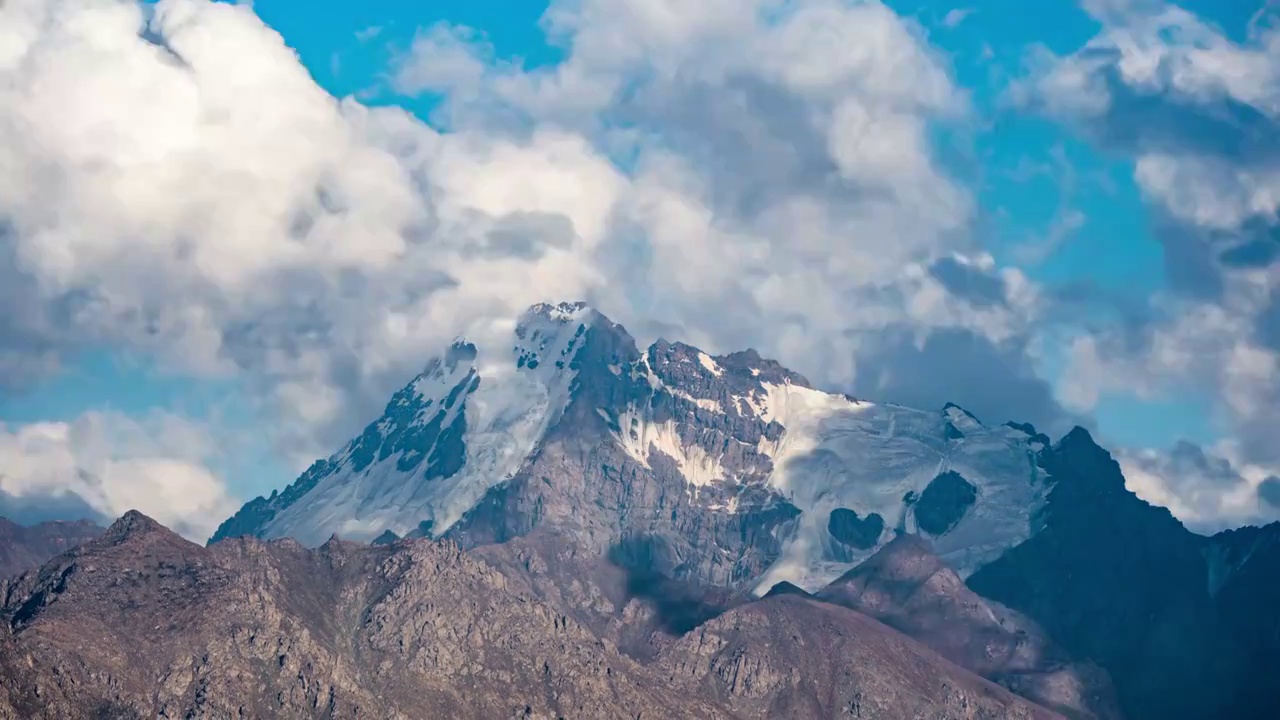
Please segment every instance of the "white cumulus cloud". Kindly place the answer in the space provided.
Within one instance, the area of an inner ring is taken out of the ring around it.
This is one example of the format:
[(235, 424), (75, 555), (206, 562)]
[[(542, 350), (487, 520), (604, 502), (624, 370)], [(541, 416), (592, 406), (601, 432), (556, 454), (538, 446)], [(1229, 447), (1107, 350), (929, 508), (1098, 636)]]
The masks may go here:
[(238, 507), (220, 479), (205, 464), (215, 451), (204, 428), (175, 416), (160, 414), (139, 421), (113, 413), (90, 411), (71, 422), (40, 422), (9, 429), (0, 424), (0, 500), (10, 514), (39, 513), (44, 506), (61, 506), (100, 522), (109, 522), (131, 509), (138, 509), (196, 542), (206, 541), (221, 520)]

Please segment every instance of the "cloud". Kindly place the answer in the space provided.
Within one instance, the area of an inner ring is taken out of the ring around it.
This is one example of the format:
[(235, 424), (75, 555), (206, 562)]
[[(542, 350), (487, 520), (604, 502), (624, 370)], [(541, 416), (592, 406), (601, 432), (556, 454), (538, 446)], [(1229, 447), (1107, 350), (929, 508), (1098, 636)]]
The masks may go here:
[(1149, 451), (1123, 452), (1116, 455), (1126, 478), (1128, 488), (1149, 502), (1166, 507), (1190, 528), (1199, 532), (1209, 533), (1246, 524), (1259, 524), (1280, 520), (1280, 504), (1273, 501), (1277, 493), (1275, 479), (1266, 468), (1242, 462), (1235, 448), (1229, 443), (1214, 449), (1206, 449), (1188, 442), (1179, 442), (1166, 452)]
[(371, 25), (359, 30), (354, 33), (354, 37), (361, 43), (368, 42), (378, 37), (383, 32), (384, 28), (379, 25)]
[[(1076, 52), (1059, 57), (1044, 51), (1033, 61), (1029, 77), (1013, 91), (1023, 105), (1060, 120), (1106, 150), (1132, 159), (1134, 180), (1151, 208), (1153, 233), (1162, 243), (1168, 289), (1151, 298), (1144, 320), (1076, 339), (1065, 392), (1074, 407), (1087, 411), (1102, 393), (1184, 396), (1190, 388), (1213, 399), (1215, 416), (1238, 444), (1241, 461), (1266, 465), (1280, 461), (1280, 451), (1269, 431), (1280, 419), (1280, 358), (1272, 341), (1280, 212), (1280, 29), (1270, 8), (1259, 11), (1244, 37), (1235, 39), (1183, 9), (1161, 2), (1097, 2), (1085, 4), (1101, 25), (1101, 32)], [(1187, 468), (1186, 462), (1163, 469), (1166, 473)]]
[(948, 11), (944, 16), (942, 20), (942, 25), (947, 28), (956, 28), (972, 15), (978, 11), (974, 8), (955, 8)]
[(82, 517), (105, 523), (132, 509), (139, 509), (194, 541), (203, 542), (238, 505), (215, 474), (204, 464), (216, 451), (205, 428), (172, 415), (157, 414), (140, 422), (112, 413), (89, 412), (70, 422), (34, 423), (11, 429), (0, 425), (0, 511), (23, 522), (31, 522), (56, 517)]
[(1273, 222), (1280, 207), (1280, 148), (1275, 131), (1280, 112), (1280, 32), (1266, 24), (1256, 24), (1248, 39), (1239, 44), (1185, 10), (1163, 3), (1094, 5), (1094, 13), (1104, 22), (1104, 30), (1079, 51), (1066, 57), (1042, 56), (1030, 80), (1017, 90), (1026, 103), (1072, 122), (1101, 144), (1134, 155), (1136, 180), (1149, 199), (1177, 220), (1215, 231), (1235, 231), (1252, 219)]
[(1272, 475), (1264, 479), (1258, 486), (1257, 491), (1260, 500), (1267, 505), (1270, 509), (1280, 511), (1280, 477)]

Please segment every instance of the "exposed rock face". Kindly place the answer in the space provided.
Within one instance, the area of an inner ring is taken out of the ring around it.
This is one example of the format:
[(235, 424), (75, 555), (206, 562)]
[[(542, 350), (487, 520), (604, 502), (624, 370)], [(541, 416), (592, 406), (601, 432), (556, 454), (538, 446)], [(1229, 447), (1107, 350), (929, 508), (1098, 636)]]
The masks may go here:
[[(752, 448), (781, 436), (781, 426), (735, 412), (717, 413), (702, 407), (696, 397), (687, 398), (651, 384), (647, 374), (659, 377), (702, 367), (695, 349), (658, 343), (644, 356), (638, 355), (629, 337), (619, 334), (593, 336), (580, 354), (575, 397), (562, 420), (514, 480), (497, 487), (445, 535), (469, 545), (503, 541), (545, 526), (571, 531), (577, 540), (627, 566), (701, 584), (738, 586), (761, 575), (780, 553), (782, 530), (800, 511), (763, 483), (772, 468), (770, 459)], [(708, 448), (728, 448), (716, 457)]]
[(845, 508), (838, 508), (830, 512), (828, 523), (828, 531), (837, 542), (861, 550), (867, 550), (877, 545), (885, 528), (884, 519), (877, 513), (872, 513), (865, 518), (861, 518), (856, 511)]
[(933, 536), (942, 535), (957, 525), (977, 500), (977, 488), (956, 471), (947, 471), (940, 474), (925, 487), (914, 504), (914, 516), (919, 530)]
[(982, 598), (965, 586), (957, 574), (932, 553), (925, 540), (904, 534), (887, 544), (877, 554), (816, 594), (819, 599), (857, 610), (926, 644), (951, 661), (1071, 718), (1121, 718), (1115, 695), (1106, 674), (1097, 667), (1073, 662), (1033, 621), (994, 602)]
[(1119, 466), (1079, 428), (1040, 456), (1053, 488), (1037, 521), (1043, 526), (1033, 537), (968, 578), (969, 587), (1033, 618), (1075, 657), (1097, 661), (1112, 676), (1125, 714), (1132, 720), (1164, 718), (1272, 718), (1280, 704), (1280, 614), (1280, 524), (1201, 537), (1186, 530), (1166, 509), (1150, 506), (1126, 490)]
[(773, 586), (763, 597), (765, 598), (774, 597), (780, 595), (795, 595), (805, 597), (813, 597), (813, 595), (791, 583), (784, 581)]
[[(877, 718), (1048, 718), (1052, 715), (940, 658), (919, 644), (857, 613), (791, 597), (740, 605), (657, 649), (646, 662), (629, 657), (535, 586), (542, 573), (521, 568), (518, 552), (497, 565), (461, 551), (456, 544), (411, 540), (366, 547), (333, 540), (312, 551), (288, 540), (267, 543), (243, 537), (204, 548), (188, 543), (138, 513), (127, 514), (100, 538), (60, 556), (40, 569), (0, 585), (0, 718), (174, 718), (270, 717), (289, 718), (652, 718), (824, 718), (838, 716)], [(627, 607), (602, 596), (594, 615), (602, 618)]]
[(58, 521), (45, 522), (30, 526), (19, 525), (0, 517), (0, 577), (12, 576), (39, 566), (54, 556), (94, 538), (103, 533), (103, 528), (87, 520), (70, 522)]

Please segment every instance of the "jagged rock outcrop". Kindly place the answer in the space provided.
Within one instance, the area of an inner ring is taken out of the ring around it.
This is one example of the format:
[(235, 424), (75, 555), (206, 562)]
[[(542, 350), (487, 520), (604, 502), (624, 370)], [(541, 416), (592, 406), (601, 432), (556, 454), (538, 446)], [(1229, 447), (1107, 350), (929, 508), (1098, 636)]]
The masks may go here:
[(0, 516), (0, 577), (9, 577), (39, 566), (54, 556), (96, 537), (103, 532), (103, 528), (88, 520), (72, 521), (50, 521), (28, 526), (19, 525)]
[(35, 719), (80, 717), (473, 718), (764, 718), (783, 712), (796, 719), (829, 717), (838, 712), (869, 718), (1048, 718), (1052, 715), (944, 660), (903, 635), (849, 610), (762, 602), (739, 605), (666, 645), (645, 662), (627, 656), (547, 595), (531, 591), (541, 573), (492, 563), (449, 542), (405, 540), (374, 546), (332, 540), (315, 550), (287, 540), (231, 539), (206, 549), (188, 542), (133, 511), (95, 539), (0, 587), (0, 717)]

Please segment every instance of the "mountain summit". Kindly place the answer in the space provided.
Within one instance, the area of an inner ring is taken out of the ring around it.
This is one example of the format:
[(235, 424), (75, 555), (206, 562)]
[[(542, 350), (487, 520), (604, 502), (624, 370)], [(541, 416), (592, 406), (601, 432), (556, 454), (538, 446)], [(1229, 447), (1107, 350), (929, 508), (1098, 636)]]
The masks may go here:
[(366, 542), (382, 535), (452, 537), (467, 545), (503, 540), (551, 525), (623, 561), (714, 586), (751, 586), (762, 593), (782, 580), (816, 591), (901, 532), (928, 535), (940, 556), (966, 574), (1028, 538), (1046, 489), (1033, 457), (1045, 441), (1027, 426), (987, 427), (963, 409), (949, 404), (940, 412), (876, 404), (816, 389), (802, 376), (750, 350), (714, 357), (694, 347), (660, 339), (642, 352), (624, 328), (582, 303), (538, 304), (521, 315), (503, 357), (488, 357), (461, 339), (391, 398), (384, 413), (339, 452), (316, 463), (284, 491), (252, 501), (219, 528), (212, 541), (232, 536), (289, 537), (316, 546), (332, 535)]

